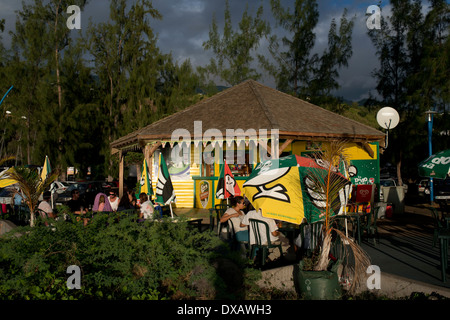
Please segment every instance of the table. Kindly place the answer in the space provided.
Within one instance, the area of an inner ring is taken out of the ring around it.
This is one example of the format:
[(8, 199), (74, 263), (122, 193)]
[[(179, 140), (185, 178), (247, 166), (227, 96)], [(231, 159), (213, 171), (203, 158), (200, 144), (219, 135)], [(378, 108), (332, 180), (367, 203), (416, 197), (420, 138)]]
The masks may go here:
[(186, 222), (190, 225), (194, 225), (197, 224), (198, 230), (201, 231), (201, 226), (203, 219), (204, 218), (192, 218), (174, 217), (172, 220), (169, 216), (169, 219), (162, 219), (160, 218), (151, 220), (149, 221), (156, 222), (163, 222), (168, 221), (172, 222), (177, 223), (180, 221), (182, 221)]
[(201, 218), (189, 218), (187, 221), (189, 225), (193, 224), (197, 224), (198, 230), (200, 233), (201, 231), (201, 226), (203, 219)]
[(282, 221), (277, 222), (278, 230), (279, 231), (282, 233), (293, 243), (293, 242), (300, 232), (300, 227), (299, 225), (286, 222)]

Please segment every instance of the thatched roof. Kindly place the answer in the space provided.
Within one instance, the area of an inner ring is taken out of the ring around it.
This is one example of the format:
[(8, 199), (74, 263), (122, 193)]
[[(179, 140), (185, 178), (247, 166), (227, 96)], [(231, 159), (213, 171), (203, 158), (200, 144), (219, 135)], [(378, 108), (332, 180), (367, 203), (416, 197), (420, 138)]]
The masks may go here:
[(208, 129), (216, 128), (226, 137), (226, 129), (241, 129), (245, 131), (249, 129), (267, 129), (270, 134), (270, 129), (278, 129), (280, 138), (291, 138), (301, 140), (319, 140), (341, 138), (346, 138), (352, 141), (366, 142), (377, 141), (384, 141), (385, 134), (373, 128), (329, 111), (317, 106), (266, 86), (252, 80), (248, 80), (199, 102), (181, 111), (160, 120), (118, 139), (111, 143), (112, 148), (120, 149), (150, 141), (170, 140), (173, 131), (180, 128), (187, 129), (193, 137), (194, 131), (194, 121), (202, 121), (202, 134)]

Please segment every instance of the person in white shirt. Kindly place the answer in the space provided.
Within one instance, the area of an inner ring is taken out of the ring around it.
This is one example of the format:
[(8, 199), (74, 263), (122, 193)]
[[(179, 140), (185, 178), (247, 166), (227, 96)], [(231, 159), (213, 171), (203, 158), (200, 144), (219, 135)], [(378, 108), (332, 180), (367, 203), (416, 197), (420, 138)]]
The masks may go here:
[[(285, 237), (282, 233), (278, 231), (278, 227), (274, 219), (263, 217), (260, 210), (250, 210), (245, 216), (241, 223), (241, 227), (249, 226), (250, 224), (249, 219), (254, 219), (266, 222), (269, 228), (269, 232), (270, 240), (272, 244), (281, 244), (282, 248), (284, 254), (288, 253), (289, 247), (290, 249), (289, 239)], [(280, 257), (280, 253), (278, 249), (271, 249), (268, 258), (272, 261)], [(266, 230), (260, 230), (261, 240), (262, 244), (267, 243)], [(250, 235), (249, 237), (250, 241), (250, 245), (257, 243), (255, 239), (254, 232), (250, 226)], [(290, 260), (295, 257), (288, 256), (284, 256)], [(257, 228), (262, 228), (259, 224)]]
[(42, 218), (47, 218), (47, 217), (51, 218), (55, 218), (53, 211), (49, 202), (51, 198), (51, 194), (49, 191), (45, 191), (43, 195), (43, 201), (41, 201), (38, 207), (41, 211), (40, 213)]
[[(43, 219), (50, 218), (56, 218), (56, 216), (53, 212), (53, 210), (50, 204), (51, 194), (49, 191), (45, 191), (43, 195), (43, 199), (38, 206), (38, 208), (40, 211), (40, 215)], [(48, 227), (48, 223), (46, 221), (45, 223)]]
[(148, 220), (149, 219), (153, 219), (153, 215), (154, 209), (152, 202), (148, 198), (147, 194), (143, 193), (142, 192), (139, 196), (140, 200), (140, 213), (139, 218), (142, 219)]
[(110, 191), (109, 194), (108, 199), (110, 203), (111, 207), (111, 208), (113, 211), (117, 211), (119, 203), (119, 198), (114, 191)]
[(228, 220), (231, 220), (236, 238), (237, 241), (244, 241), (249, 242), (249, 234), (247, 226), (241, 227), (242, 220), (244, 219), (245, 215), (242, 211), (245, 206), (244, 202), (244, 198), (240, 196), (230, 198), (231, 209), (229, 207), (221, 218), (219, 223), (227, 223)]

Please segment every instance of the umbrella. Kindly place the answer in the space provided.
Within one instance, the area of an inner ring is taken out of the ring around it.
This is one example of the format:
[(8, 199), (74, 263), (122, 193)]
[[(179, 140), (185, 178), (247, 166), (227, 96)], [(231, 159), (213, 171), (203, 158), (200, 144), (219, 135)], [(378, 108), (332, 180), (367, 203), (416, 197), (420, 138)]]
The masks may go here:
[[(41, 172), (41, 183), (44, 183), (46, 179), (50, 176), (51, 171), (51, 167), (49, 159), (47, 155), (46, 156), (44, 162), (43, 168)], [(54, 191), (53, 193), (50, 189), (51, 193), (51, 204), (52, 210), (54, 207), (54, 203), (53, 205), (54, 199)]]
[(151, 178), (149, 173), (147, 163), (145, 158), (143, 162), (142, 172), (140, 180), (140, 187), (139, 194), (144, 193), (148, 195), (148, 196), (152, 196), (153, 195), (152, 184)]
[(241, 192), (239, 187), (229, 167), (225, 160), (221, 172), (216, 191), (216, 197), (219, 199), (227, 199), (231, 197), (240, 196)]
[(51, 169), (50, 162), (48, 156), (45, 157), (44, 165), (42, 170), (41, 175), (42, 182), (44, 182), (49, 175), (50, 175)]
[[(327, 204), (325, 192), (316, 188), (315, 183), (318, 179), (325, 183), (328, 172), (326, 164), (311, 158), (294, 155), (280, 158), (259, 163), (252, 172), (249, 178), (244, 184), (244, 194), (251, 202), (257, 211), (261, 209), (263, 216), (274, 219), (296, 224), (301, 224), (304, 217), (310, 223), (320, 220), (325, 218), (325, 209)], [(331, 216), (342, 212), (348, 196), (348, 192), (344, 187), (334, 199), (329, 199), (328, 202), (331, 208)], [(351, 182), (336, 170), (338, 169), (332, 169), (332, 180), (338, 179), (341, 186), (349, 186)]]
[(0, 174), (0, 188), (4, 188), (6, 187), (14, 184), (18, 182), (17, 181), (13, 179), (11, 179), (7, 173), (7, 171), (10, 169), (4, 169)]
[(450, 176), (450, 149), (448, 149), (432, 155), (418, 165), (419, 171), (419, 175), (425, 177), (445, 179), (446, 177)]

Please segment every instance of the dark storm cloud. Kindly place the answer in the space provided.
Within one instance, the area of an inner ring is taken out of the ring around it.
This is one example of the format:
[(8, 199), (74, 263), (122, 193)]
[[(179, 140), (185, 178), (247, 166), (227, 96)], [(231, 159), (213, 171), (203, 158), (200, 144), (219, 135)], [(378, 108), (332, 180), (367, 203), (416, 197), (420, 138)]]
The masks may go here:
[[(219, 31), (223, 28), (225, 1), (213, 0), (185, 0), (181, 1), (154, 1), (154, 6), (163, 14), (163, 20), (152, 23), (158, 35), (160, 48), (165, 52), (171, 52), (176, 60), (181, 62), (189, 58), (193, 65), (205, 65), (213, 54), (203, 49), (202, 43), (208, 39), (208, 34), (214, 12), (218, 23)], [(374, 53), (374, 49), (367, 35), (366, 18), (366, 9), (373, 2), (361, 1), (319, 1), (319, 22), (315, 30), (316, 34), (316, 44), (312, 51), (321, 54), (327, 45), (329, 28), (333, 17), (338, 23), (345, 7), (348, 9), (348, 18), (355, 16), (355, 24), (353, 34), (353, 55), (349, 62), (349, 67), (341, 69), (339, 81), (342, 88), (335, 93), (349, 100), (359, 100), (368, 96), (369, 90), (374, 90), (375, 82), (370, 73), (379, 65)], [(271, 13), (269, 0), (261, 1), (249, 1), (249, 14), (255, 14), (257, 8), (261, 2), (264, 7), (264, 16), (270, 23), (273, 31), (282, 37), (284, 30), (276, 26)], [(237, 26), (246, 7), (246, 1), (229, 0), (233, 26)], [(266, 76), (261, 82), (273, 86), (274, 80)], [(284, 0), (282, 5), (293, 8), (294, 0)], [(259, 52), (267, 52), (265, 48), (266, 42), (262, 41)]]
[[(214, 13), (217, 20), (219, 31), (222, 31), (224, 19), (225, 0), (154, 0), (153, 5), (163, 16), (162, 20), (151, 20), (151, 25), (158, 37), (158, 45), (163, 53), (171, 52), (175, 60), (181, 63), (188, 58), (194, 66), (206, 65), (212, 56), (211, 51), (205, 51), (202, 45), (208, 38), (208, 34)], [(365, 12), (368, 6), (379, 1), (336, 1), (322, 0), (318, 2), (319, 16), (319, 22), (315, 30), (316, 34), (316, 44), (312, 51), (321, 54), (327, 45), (329, 27), (333, 17), (338, 23), (345, 6), (348, 10), (348, 17), (355, 16), (355, 24), (353, 32), (353, 55), (349, 62), (349, 67), (341, 69), (339, 81), (342, 88), (335, 93), (349, 100), (358, 100), (367, 96), (370, 90), (374, 90), (375, 80), (371, 77), (371, 73), (378, 65), (378, 61), (374, 55), (374, 48), (367, 35), (366, 18)], [(82, 28), (84, 33), (87, 29), (89, 19), (94, 23), (106, 22), (109, 18), (109, 0), (91, 0), (82, 12)], [(15, 10), (21, 10), (21, 1), (11, 0), (0, 0), (0, 18), (6, 18), (6, 30), (13, 30), (15, 21)], [(258, 6), (262, 3), (264, 7), (264, 15), (271, 25), (273, 32), (281, 36), (284, 31), (276, 26), (271, 13), (269, 0), (248, 0), (249, 14), (254, 15)], [(234, 28), (238, 24), (246, 7), (246, 1), (236, 0), (230, 0), (230, 10)], [(295, 0), (282, 0), (283, 6), (292, 8)], [(267, 53), (267, 42), (262, 40), (259, 52)], [(266, 77), (260, 81), (272, 87), (274, 82), (270, 77)], [(6, 42), (10, 42), (10, 37), (4, 32), (3, 37)]]

